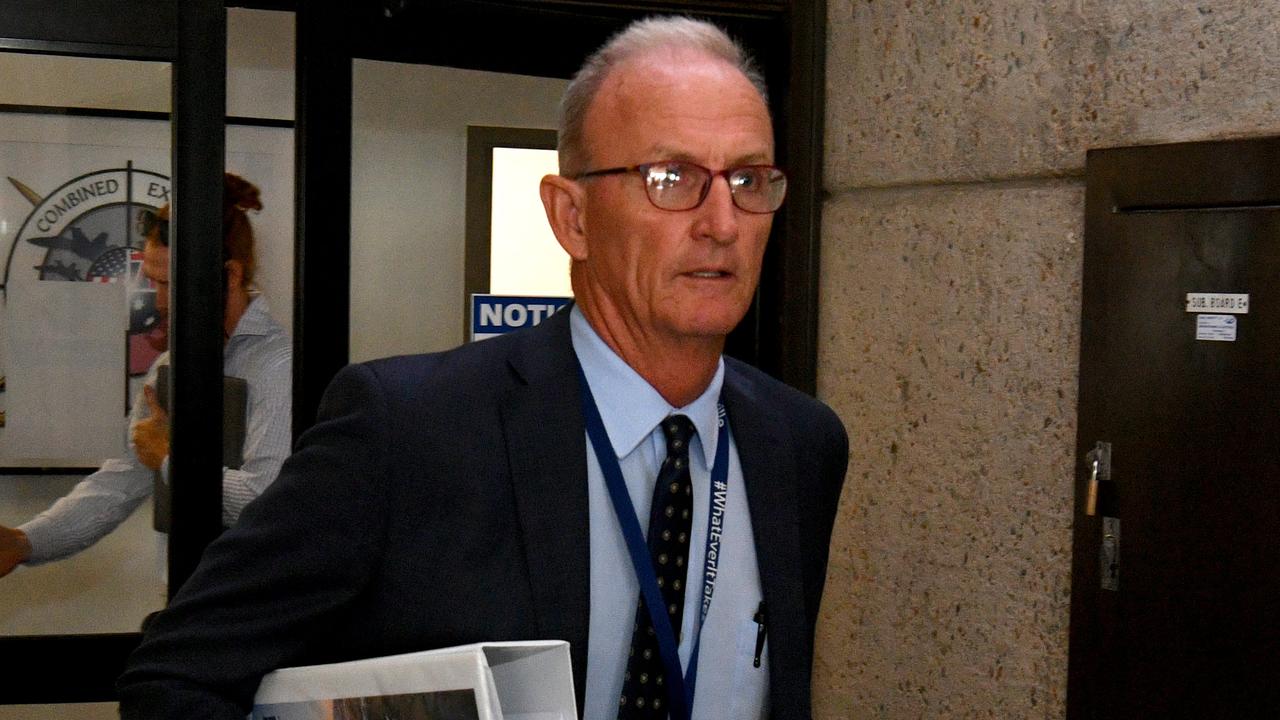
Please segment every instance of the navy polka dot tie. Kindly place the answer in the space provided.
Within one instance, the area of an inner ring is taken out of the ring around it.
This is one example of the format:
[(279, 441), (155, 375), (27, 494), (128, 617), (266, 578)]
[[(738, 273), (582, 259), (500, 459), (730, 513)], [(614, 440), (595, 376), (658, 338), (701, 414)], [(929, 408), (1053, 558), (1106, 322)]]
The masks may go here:
[[(654, 490), (647, 539), (652, 564), (672, 628), (679, 634), (682, 621), (687, 569), (690, 531), (692, 522), (692, 488), (689, 470), (689, 443), (695, 431), (691, 421), (684, 415), (673, 415), (663, 420), (661, 426), (667, 445), (667, 456), (660, 469)], [(666, 681), (655, 632), (642, 596), (639, 603), (619, 707), (619, 720), (664, 719), (668, 717)]]

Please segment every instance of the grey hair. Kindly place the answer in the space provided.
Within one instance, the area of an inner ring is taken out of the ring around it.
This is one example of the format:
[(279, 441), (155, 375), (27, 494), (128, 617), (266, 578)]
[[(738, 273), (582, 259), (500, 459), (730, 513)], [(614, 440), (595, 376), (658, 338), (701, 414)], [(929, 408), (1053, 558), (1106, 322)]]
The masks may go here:
[(756, 89), (767, 106), (768, 100), (766, 85), (758, 67), (742, 46), (715, 24), (680, 16), (648, 17), (635, 22), (614, 36), (586, 60), (569, 84), (561, 100), (558, 133), (558, 156), (561, 175), (569, 176), (586, 171), (587, 153), (584, 137), (584, 121), (588, 109), (611, 71), (626, 61), (650, 51), (662, 48), (678, 48), (698, 50), (730, 64), (740, 71)]

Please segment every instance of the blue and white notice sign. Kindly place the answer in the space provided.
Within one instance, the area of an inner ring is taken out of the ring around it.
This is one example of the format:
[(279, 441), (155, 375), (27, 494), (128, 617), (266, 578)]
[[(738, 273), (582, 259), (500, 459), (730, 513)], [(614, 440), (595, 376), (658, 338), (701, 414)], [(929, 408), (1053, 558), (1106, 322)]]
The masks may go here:
[(471, 296), (471, 330), (472, 340), (482, 340), (526, 327), (531, 327), (540, 323), (570, 302), (572, 298), (562, 297), (511, 296), (483, 294), (476, 293)]

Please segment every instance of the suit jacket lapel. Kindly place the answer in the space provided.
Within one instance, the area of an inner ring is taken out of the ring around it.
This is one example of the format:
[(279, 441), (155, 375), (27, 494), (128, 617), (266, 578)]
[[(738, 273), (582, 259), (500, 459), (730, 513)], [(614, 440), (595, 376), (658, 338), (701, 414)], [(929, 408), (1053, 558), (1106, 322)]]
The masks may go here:
[(575, 686), (579, 707), (584, 698), (590, 603), (589, 533), (585, 433), (568, 321), (568, 311), (558, 313), (531, 332), (526, 332), (509, 360), (518, 380), (501, 407), (503, 429), (516, 499), (519, 528), (524, 543), (539, 631), (544, 638), (570, 641)]
[(772, 706), (778, 718), (780, 709), (802, 707), (808, 688), (799, 688), (809, 673), (796, 674), (798, 668), (807, 667), (809, 639), (805, 621), (798, 508), (790, 432), (755, 394), (755, 387), (727, 361), (724, 392), (726, 409), (742, 468), (747, 494), (763, 593), (767, 604)]

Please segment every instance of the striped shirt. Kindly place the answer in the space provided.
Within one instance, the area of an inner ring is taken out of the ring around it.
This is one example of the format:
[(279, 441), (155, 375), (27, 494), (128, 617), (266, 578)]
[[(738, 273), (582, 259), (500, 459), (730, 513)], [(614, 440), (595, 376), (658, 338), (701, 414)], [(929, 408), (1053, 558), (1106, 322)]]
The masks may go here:
[[(258, 496), (275, 479), (291, 447), (291, 342), (283, 328), (270, 317), (266, 299), (258, 295), (251, 301), (224, 347), (224, 375), (246, 379), (248, 386), (247, 417), (242, 466), (237, 469), (223, 468), (223, 523), (229, 526), (234, 523), (247, 503)], [(107, 460), (98, 471), (88, 476), (44, 512), (18, 528), (26, 534), (33, 550), (27, 563), (32, 565), (62, 559), (90, 546), (120, 525), (153, 491), (154, 473), (136, 457), (132, 440), (134, 425), (148, 416), (148, 408), (141, 391), (134, 401), (129, 420), (130, 438), (126, 457)], [(143, 383), (153, 387), (158, 367), (168, 364), (168, 352), (157, 357)], [(168, 457), (162, 468), (162, 475), (167, 482)]]

